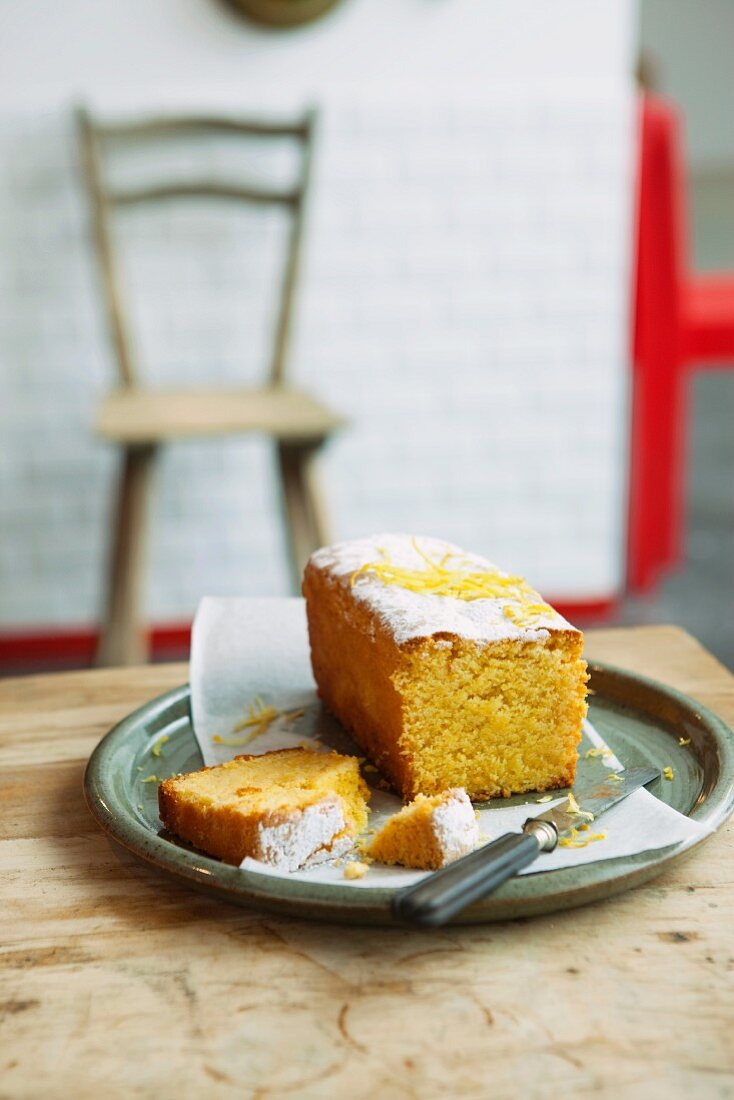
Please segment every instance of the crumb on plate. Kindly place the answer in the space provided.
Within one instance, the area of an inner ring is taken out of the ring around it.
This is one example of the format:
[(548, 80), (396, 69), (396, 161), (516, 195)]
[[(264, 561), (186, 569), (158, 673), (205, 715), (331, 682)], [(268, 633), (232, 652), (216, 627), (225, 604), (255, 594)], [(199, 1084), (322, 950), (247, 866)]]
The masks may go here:
[(364, 877), (369, 869), (369, 865), (365, 862), (361, 861), (351, 861), (344, 866), (343, 877), (350, 880), (360, 879)]

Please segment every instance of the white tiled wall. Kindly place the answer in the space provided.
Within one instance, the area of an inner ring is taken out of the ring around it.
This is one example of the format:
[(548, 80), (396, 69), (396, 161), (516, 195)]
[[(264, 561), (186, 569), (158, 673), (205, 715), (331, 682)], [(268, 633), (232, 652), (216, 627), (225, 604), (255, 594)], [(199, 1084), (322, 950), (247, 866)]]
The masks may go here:
[(346, 535), (381, 527), (442, 532), (526, 573), (550, 593), (578, 599), (611, 593), (621, 581), (622, 557), (628, 275), (630, 103), (615, 97), (585, 101), (546, 91), (542, 96), (495, 93), (489, 105), (463, 102), (415, 105), (404, 111), (370, 109), (328, 119), (316, 234), (333, 245), (314, 249), (299, 365), (308, 378), (328, 378), (328, 390), (357, 421), (356, 431), (333, 451), (332, 486)]
[[(581, 599), (608, 596), (619, 587), (622, 570), (633, 111), (622, 87), (580, 96), (573, 91), (494, 89), (492, 95), (343, 95), (323, 105), (292, 374), (350, 417), (353, 425), (330, 449), (324, 466), (336, 534), (345, 537), (385, 528), (446, 535), (526, 574), (551, 596)], [(0, 626), (88, 623), (98, 615), (114, 453), (92, 439), (89, 428), (95, 401), (115, 378), (95, 280), (69, 111), (5, 114), (0, 131), (0, 163), (7, 169), (0, 190)], [(269, 288), (283, 231), (277, 214), (179, 206), (125, 214), (121, 227), (144, 373), (158, 384), (255, 380), (266, 356), (272, 304)], [(160, 622), (189, 616), (202, 593), (284, 593), (289, 585), (269, 447), (263, 440), (172, 445), (161, 464), (153, 527), (150, 612)], [(224, 173), (228, 166), (287, 175), (291, 163), (282, 150), (265, 157), (247, 149), (234, 166), (225, 148), (209, 143), (192, 163)], [(178, 148), (173, 155), (184, 170), (191, 155)], [(139, 160), (130, 171), (139, 174), (152, 166)]]

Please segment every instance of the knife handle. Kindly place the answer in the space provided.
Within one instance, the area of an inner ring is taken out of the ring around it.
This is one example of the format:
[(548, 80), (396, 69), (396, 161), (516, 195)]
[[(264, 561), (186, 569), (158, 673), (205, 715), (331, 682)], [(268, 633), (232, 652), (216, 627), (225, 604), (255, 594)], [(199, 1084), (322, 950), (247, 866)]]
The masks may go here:
[(393, 915), (400, 919), (426, 927), (439, 927), (473, 902), (487, 895), (534, 860), (541, 850), (541, 841), (531, 832), (508, 833), (396, 894), (392, 904)]

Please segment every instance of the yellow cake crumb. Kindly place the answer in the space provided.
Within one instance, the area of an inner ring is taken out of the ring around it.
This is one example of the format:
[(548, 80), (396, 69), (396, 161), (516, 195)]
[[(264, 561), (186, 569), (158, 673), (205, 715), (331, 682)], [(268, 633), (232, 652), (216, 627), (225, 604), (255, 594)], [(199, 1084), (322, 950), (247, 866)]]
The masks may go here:
[(604, 746), (590, 748), (584, 754), (586, 759), (601, 758), (613, 755), (612, 751), (608, 746), (604, 745)]
[(674, 777), (674, 769), (670, 766), (666, 766), (663, 770), (663, 775), (666, 780), (672, 781)]
[(350, 861), (344, 868), (343, 874), (346, 879), (351, 880), (360, 879), (365, 876), (369, 869), (369, 864), (362, 861)]
[(687, 746), (691, 744), (691, 739), (689, 738), (680, 737), (678, 741), (679, 745), (683, 747), (683, 746)]

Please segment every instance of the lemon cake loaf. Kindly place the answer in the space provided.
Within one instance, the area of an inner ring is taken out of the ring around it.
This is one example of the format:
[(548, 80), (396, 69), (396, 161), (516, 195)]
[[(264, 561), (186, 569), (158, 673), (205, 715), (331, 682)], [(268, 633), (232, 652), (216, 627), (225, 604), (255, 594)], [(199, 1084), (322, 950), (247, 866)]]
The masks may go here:
[(315, 552), (306, 566), (304, 581), (312, 665), (320, 697), (404, 798), (462, 787), (473, 800), (572, 785), (585, 711), (586, 668), (582, 634), (553, 609), (521, 578), (504, 573), (485, 559), (441, 540), (392, 534), (337, 544)]
[(357, 833), (366, 826), (369, 791), (359, 773), (359, 761), (353, 757), (298, 748), (270, 752), (258, 756), (244, 755), (217, 766), (169, 778), (159, 785), (159, 812), (165, 828), (205, 852), (237, 865), (247, 856), (289, 872), (342, 854), (351, 846)]
[(428, 796), (420, 794), (409, 804), (388, 820), (369, 846), (367, 853), (371, 859), (388, 864), (398, 864), (415, 869), (438, 869), (472, 851), (478, 843), (479, 831), (474, 809), (465, 791), (461, 789), (451, 789), (436, 795)]

